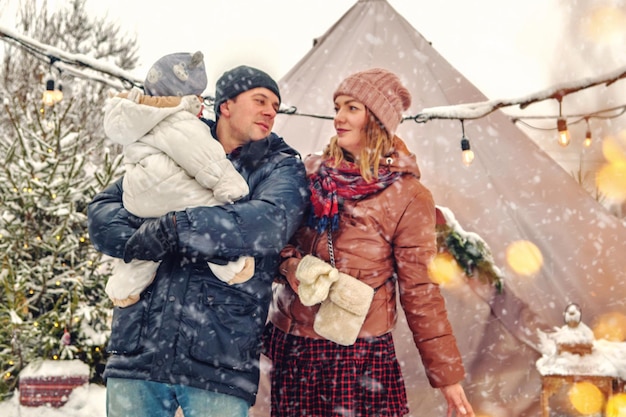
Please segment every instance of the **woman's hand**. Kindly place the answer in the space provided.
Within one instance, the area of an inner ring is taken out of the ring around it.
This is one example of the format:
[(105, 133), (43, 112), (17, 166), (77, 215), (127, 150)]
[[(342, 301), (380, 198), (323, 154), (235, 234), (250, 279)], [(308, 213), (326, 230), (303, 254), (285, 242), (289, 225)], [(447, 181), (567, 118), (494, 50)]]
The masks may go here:
[(297, 295), (298, 291), (299, 281), (296, 277), (296, 272), (300, 259), (296, 258), (288, 258), (280, 264), (279, 271), (286, 279), (293, 290)]
[(461, 385), (459, 383), (440, 388), (440, 390), (444, 396), (448, 405), (447, 417), (451, 417), (453, 410), (456, 410), (456, 415), (466, 417), (474, 417), (475, 415), (470, 403), (468, 401)]

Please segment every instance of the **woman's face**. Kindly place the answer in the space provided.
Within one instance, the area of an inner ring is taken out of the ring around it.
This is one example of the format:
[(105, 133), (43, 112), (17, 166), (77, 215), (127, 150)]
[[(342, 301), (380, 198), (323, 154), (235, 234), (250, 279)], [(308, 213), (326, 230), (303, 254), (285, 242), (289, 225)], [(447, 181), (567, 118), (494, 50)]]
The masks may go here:
[(358, 101), (353, 97), (345, 95), (338, 95), (334, 101), (335, 107), (334, 125), (338, 139), (338, 145), (344, 150), (357, 157), (365, 143), (365, 128), (368, 118), (368, 113), (364, 104)]

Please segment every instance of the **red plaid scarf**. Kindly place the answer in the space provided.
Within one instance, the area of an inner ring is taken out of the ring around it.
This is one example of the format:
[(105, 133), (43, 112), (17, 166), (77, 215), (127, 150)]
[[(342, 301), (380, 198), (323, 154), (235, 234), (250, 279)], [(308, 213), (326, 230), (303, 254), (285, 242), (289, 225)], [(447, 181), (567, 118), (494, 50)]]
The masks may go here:
[(317, 172), (309, 176), (309, 186), (311, 193), (311, 201), (313, 209), (309, 219), (309, 226), (314, 227), (320, 233), (329, 227), (334, 231), (338, 229), (338, 222), (340, 206), (340, 199), (359, 200), (383, 190), (399, 177), (402, 173), (390, 171), (388, 167), (380, 167), (378, 173), (378, 178), (371, 182), (366, 182), (361, 175), (359, 167), (355, 163), (344, 161), (335, 169), (329, 166), (332, 159), (323, 162)]

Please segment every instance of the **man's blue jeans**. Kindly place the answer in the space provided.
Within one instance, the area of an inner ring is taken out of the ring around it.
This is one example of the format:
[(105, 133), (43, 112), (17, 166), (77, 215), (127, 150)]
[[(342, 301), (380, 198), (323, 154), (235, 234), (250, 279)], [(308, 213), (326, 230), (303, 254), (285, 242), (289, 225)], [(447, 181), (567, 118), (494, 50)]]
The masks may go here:
[(185, 417), (248, 417), (249, 406), (246, 401), (238, 397), (181, 385), (174, 385), (149, 381), (115, 378), (108, 378), (106, 391), (107, 407), (107, 417), (174, 417), (178, 406), (182, 408)]

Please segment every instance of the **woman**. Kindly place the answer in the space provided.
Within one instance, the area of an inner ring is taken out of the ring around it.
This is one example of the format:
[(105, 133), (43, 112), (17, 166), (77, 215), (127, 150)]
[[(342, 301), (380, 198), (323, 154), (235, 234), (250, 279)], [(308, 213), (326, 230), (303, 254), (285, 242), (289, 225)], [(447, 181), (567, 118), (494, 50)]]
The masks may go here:
[[(266, 353), (273, 362), (271, 403), (273, 416), (400, 416), (409, 413), (404, 384), (391, 333), (397, 318), (396, 291), (400, 292), (400, 299), (431, 385), (441, 390), (448, 404), (448, 417), (455, 410), (461, 417), (474, 415), (460, 382), (464, 376), (464, 369), (439, 288), (427, 276), (427, 264), (436, 251), (435, 208), (431, 193), (421, 183), (415, 157), (394, 133), (412, 98), (395, 74), (383, 69), (371, 69), (351, 75), (341, 82), (334, 94), (335, 111), (334, 124), (337, 133), (322, 154), (308, 157), (306, 163), (312, 202), (308, 224), (302, 226), (284, 250), (266, 332)], [(351, 329), (357, 329), (352, 338), (348, 334)], [(372, 290), (363, 292), (363, 283)]]

